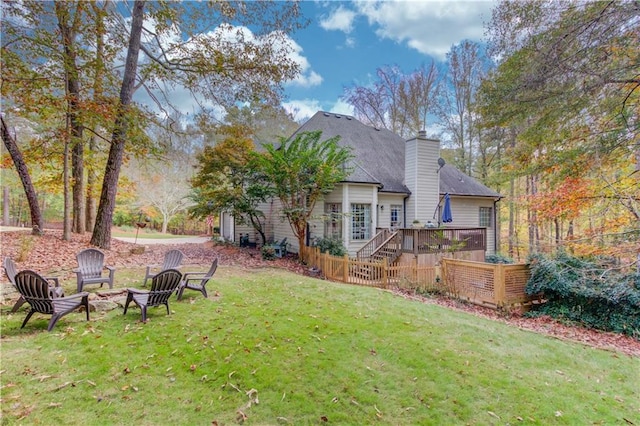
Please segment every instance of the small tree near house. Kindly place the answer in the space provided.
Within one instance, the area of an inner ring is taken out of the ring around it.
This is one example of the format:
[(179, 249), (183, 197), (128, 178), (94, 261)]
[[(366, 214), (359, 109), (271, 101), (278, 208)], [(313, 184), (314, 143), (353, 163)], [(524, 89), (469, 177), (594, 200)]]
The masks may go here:
[(256, 155), (256, 160), (262, 173), (266, 176), (273, 186), (275, 194), (282, 203), (282, 214), (288, 221), (294, 234), (298, 240), (300, 249), (304, 246), (308, 221), (318, 199), (332, 191), (338, 183), (344, 180), (350, 173), (348, 163), (352, 156), (350, 149), (339, 145), (339, 137), (334, 137), (321, 141), (322, 132), (317, 130), (312, 132), (302, 132), (289, 139), (281, 139), (279, 147), (272, 144), (265, 145), (266, 152)]
[(274, 195), (272, 186), (260, 170), (253, 155), (254, 145), (250, 138), (250, 129), (233, 125), (221, 128), (220, 133), (225, 138), (214, 147), (207, 147), (197, 156), (198, 164), (196, 173), (191, 180), (195, 204), (190, 210), (192, 215), (198, 217), (205, 217), (217, 211), (224, 210), (228, 211), (238, 223), (244, 223), (249, 224), (260, 234), (263, 245), (267, 243), (264, 228), (264, 214), (260, 208), (260, 204), (265, 202)]

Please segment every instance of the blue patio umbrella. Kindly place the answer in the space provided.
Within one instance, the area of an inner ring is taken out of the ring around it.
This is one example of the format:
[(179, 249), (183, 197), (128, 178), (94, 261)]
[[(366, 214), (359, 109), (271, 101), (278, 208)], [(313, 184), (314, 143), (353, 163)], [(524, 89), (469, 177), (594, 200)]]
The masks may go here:
[(444, 206), (442, 216), (442, 222), (445, 223), (449, 223), (453, 221), (453, 219), (451, 211), (451, 204), (450, 197), (448, 193), (446, 193), (444, 197)]

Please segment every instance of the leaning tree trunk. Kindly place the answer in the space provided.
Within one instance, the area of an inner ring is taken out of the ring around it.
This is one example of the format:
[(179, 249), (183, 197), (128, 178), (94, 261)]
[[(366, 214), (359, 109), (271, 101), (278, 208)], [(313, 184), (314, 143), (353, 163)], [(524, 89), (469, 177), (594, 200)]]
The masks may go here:
[(129, 44), (120, 96), (120, 101), (116, 117), (109, 155), (106, 165), (101, 194), (95, 225), (90, 243), (104, 249), (110, 249), (111, 237), (111, 227), (120, 170), (124, 154), (125, 145), (129, 122), (129, 116), (128, 112), (134, 89), (138, 58), (140, 50), (145, 1), (136, 1), (133, 8), (130, 40)]
[(3, 117), (0, 114), (1, 126), (1, 132), (3, 141), (7, 150), (10, 154), (22, 183), (29, 205), (30, 209), (33, 235), (41, 235), (44, 224), (42, 215), (40, 210), (36, 192), (31, 180), (26, 164), (14, 138), (9, 132)]

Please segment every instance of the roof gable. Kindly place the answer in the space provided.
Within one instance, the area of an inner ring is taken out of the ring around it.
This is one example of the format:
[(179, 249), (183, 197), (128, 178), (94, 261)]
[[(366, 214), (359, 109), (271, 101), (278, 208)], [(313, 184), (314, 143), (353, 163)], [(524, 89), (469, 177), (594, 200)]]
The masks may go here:
[[(322, 139), (326, 139), (336, 136), (340, 136), (339, 146), (351, 147), (354, 157), (352, 161), (353, 171), (344, 181), (354, 183), (366, 183), (380, 186), (380, 192), (411, 193), (405, 185), (405, 151), (406, 141), (402, 138), (389, 130), (375, 128), (364, 124), (351, 116), (320, 111), (315, 114), (295, 132), (293, 136), (299, 133), (317, 130), (322, 130)], [(440, 171), (440, 193), (448, 192), (452, 195), (488, 197), (502, 197), (494, 191), (450, 165), (445, 165)]]
[(340, 136), (339, 145), (351, 147), (354, 157), (352, 161), (353, 171), (347, 178), (345, 182), (367, 183), (381, 186), (381, 191), (392, 192), (411, 193), (404, 184), (404, 156), (405, 142), (402, 138), (390, 131), (367, 126), (350, 116), (320, 111), (313, 116), (293, 134), (321, 129), (323, 139)]

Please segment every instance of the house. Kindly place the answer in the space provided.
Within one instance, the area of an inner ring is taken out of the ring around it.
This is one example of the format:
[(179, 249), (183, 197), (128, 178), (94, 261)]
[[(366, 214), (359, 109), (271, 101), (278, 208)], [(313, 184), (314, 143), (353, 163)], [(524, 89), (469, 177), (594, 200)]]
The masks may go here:
[[(413, 227), (417, 220), (421, 227), (430, 226), (462, 229), (467, 228), (486, 228), (486, 253), (495, 253), (497, 245), (496, 218), (496, 204), (502, 196), (440, 159), (440, 141), (427, 138), (424, 131), (406, 141), (389, 130), (370, 127), (350, 116), (320, 111), (293, 133), (322, 130), (322, 140), (340, 135), (340, 145), (352, 147), (352, 173), (321, 201), (317, 203), (308, 228), (307, 244), (311, 245), (315, 238), (336, 237), (342, 240), (350, 255), (354, 256), (381, 230), (393, 230)], [(275, 241), (287, 237), (290, 243), (288, 251), (299, 252), (298, 242), (286, 220), (281, 220), (278, 210), (279, 200), (274, 200), (262, 209), (267, 217), (267, 235)], [(245, 225), (234, 225), (232, 218), (223, 214), (220, 221), (222, 237), (238, 242), (240, 235), (249, 234), (250, 240), (255, 241), (257, 236), (251, 228)], [(453, 221), (446, 224), (441, 223), (444, 194), (449, 194)]]

